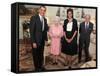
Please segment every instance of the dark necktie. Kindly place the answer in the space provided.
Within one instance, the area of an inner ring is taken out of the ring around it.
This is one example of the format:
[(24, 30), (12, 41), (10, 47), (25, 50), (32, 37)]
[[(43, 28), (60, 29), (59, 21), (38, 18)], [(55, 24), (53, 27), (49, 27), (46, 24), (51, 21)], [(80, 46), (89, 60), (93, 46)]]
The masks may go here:
[(86, 24), (85, 29), (87, 32), (88, 28), (88, 24)]

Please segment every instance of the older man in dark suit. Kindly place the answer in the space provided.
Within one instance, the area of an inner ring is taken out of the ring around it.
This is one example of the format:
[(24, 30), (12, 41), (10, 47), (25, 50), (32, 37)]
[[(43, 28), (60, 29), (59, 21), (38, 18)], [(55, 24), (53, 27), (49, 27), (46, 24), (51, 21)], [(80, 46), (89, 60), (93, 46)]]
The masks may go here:
[(46, 8), (45, 6), (40, 6), (39, 10), (39, 14), (31, 17), (30, 22), (30, 33), (32, 45), (32, 49), (34, 49), (32, 51), (35, 68), (35, 71), (44, 71), (45, 69), (43, 65), (43, 55), (44, 49), (45, 41), (47, 41), (47, 33), (48, 27), (46, 18), (43, 16), (45, 16)]
[(90, 15), (88, 14), (86, 14), (84, 18), (86, 20), (84, 22), (80, 23), (80, 27), (79, 31), (80, 35), (79, 40), (79, 58), (78, 56), (79, 60), (78, 62), (80, 63), (81, 62), (82, 50), (84, 47), (85, 57), (85, 62), (92, 60), (91, 59), (90, 55), (89, 54), (89, 49), (90, 39), (90, 35), (93, 30), (93, 23), (90, 22)]

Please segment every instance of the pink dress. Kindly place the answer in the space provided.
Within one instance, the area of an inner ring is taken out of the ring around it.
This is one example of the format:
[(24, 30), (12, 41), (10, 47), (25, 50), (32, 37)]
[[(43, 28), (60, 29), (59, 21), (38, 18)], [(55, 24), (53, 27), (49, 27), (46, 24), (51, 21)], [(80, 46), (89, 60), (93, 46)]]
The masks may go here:
[(62, 25), (54, 26), (56, 25), (51, 25), (50, 29), (49, 30), (49, 35), (51, 38), (51, 44), (50, 49), (50, 53), (54, 55), (59, 55), (61, 50), (61, 40), (60, 42), (62, 35), (63, 37), (63, 29)]

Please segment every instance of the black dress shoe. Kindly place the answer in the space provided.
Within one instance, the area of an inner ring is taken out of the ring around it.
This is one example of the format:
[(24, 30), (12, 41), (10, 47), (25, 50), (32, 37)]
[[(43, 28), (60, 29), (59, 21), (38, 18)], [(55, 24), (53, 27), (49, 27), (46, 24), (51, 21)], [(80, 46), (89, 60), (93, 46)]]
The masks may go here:
[(51, 64), (56, 65), (59, 63), (55, 62)]
[(39, 69), (35, 69), (35, 73), (36, 72), (42, 71)]
[(67, 66), (69, 64), (63, 64), (63, 66)]
[(90, 57), (86, 59), (85, 62), (91, 61), (92, 58)]
[(78, 63), (81, 63), (81, 60), (79, 60)]
[(41, 71), (45, 71), (47, 70), (43, 67), (42, 66)]
[(71, 69), (71, 66), (67, 67), (70, 69)]
[(43, 67), (39, 67), (41, 68), (36, 68), (35, 71), (38, 72), (44, 71), (47, 70)]

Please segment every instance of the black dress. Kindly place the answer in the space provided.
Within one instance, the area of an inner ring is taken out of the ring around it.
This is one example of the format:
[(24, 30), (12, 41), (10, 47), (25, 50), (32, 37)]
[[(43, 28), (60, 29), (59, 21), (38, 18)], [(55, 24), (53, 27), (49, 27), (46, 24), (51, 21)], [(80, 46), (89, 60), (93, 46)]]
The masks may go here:
[[(68, 55), (76, 55), (77, 53), (77, 33), (76, 35), (72, 41), (73, 42), (69, 43), (65, 40), (65, 37), (62, 37), (61, 44), (62, 42), (62, 52)], [(70, 39), (73, 35), (75, 31), (79, 30), (78, 29), (77, 24), (77, 20), (75, 19), (72, 20), (73, 24), (72, 22), (72, 30), (70, 31), (65, 30), (67, 29), (68, 19), (65, 19), (64, 22), (63, 30), (64, 30), (66, 37)]]

